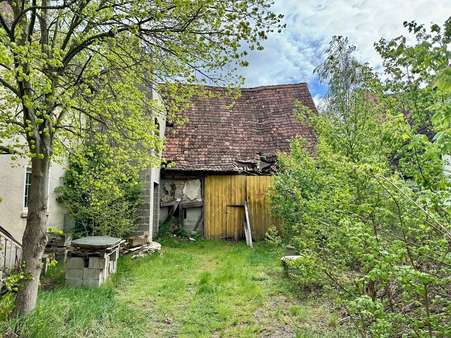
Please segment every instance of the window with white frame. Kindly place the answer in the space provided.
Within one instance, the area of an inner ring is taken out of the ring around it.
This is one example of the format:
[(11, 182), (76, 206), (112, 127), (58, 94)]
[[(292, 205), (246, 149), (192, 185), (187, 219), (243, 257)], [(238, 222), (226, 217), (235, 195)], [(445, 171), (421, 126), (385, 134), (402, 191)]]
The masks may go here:
[(25, 181), (24, 194), (24, 208), (28, 208), (29, 194), (30, 194), (31, 182), (32, 172), (31, 168), (27, 168), (26, 171)]

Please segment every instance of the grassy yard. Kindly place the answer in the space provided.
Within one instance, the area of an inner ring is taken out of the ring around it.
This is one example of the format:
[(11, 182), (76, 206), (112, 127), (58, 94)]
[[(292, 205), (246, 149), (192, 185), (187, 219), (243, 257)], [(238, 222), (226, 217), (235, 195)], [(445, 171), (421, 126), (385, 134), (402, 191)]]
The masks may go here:
[(127, 257), (121, 259), (118, 274), (100, 289), (72, 289), (63, 287), (62, 276), (55, 280), (46, 280), (40, 296), (38, 309), (34, 314), (18, 322), (0, 321), (0, 329), (4, 333), (13, 326), (24, 337), (252, 337), (331, 337), (344, 336), (337, 326), (337, 318), (328, 312), (328, 304), (321, 299), (303, 298), (290, 281), (285, 278), (279, 260), (281, 255), (264, 243), (260, 243), (252, 250), (243, 244), (209, 241), (186, 242), (168, 240), (163, 242), (163, 250), (161, 254), (133, 260)]

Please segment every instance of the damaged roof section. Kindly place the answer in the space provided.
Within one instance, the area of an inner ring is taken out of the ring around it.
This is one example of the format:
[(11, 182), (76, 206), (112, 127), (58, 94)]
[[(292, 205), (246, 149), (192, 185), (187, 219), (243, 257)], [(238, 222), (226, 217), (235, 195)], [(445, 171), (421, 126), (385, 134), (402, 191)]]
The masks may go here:
[(280, 151), (288, 151), (291, 140), (296, 137), (301, 137), (305, 139), (308, 147), (313, 150), (315, 143), (315, 136), (312, 130), (297, 119), (293, 110), (295, 103), (300, 102), (311, 109), (317, 111), (306, 84), (301, 84), (269, 86), (245, 89), (241, 89), (238, 97), (230, 95), (227, 89), (219, 87), (207, 87), (206, 91), (212, 95), (201, 95), (193, 97), (191, 108), (184, 114), (188, 121), (181, 126), (169, 128), (166, 132), (166, 145), (164, 156), (166, 160), (174, 161), (176, 166), (170, 170), (232, 172), (254, 174), (272, 174), (276, 169), (276, 154)]

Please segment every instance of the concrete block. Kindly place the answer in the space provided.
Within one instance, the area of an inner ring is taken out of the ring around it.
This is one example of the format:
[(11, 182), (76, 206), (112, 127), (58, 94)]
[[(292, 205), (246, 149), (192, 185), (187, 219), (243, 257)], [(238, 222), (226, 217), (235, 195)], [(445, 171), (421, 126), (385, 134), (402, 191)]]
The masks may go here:
[[(131, 247), (134, 247), (144, 245), (148, 243), (149, 241), (148, 236), (146, 235), (142, 235), (140, 236), (132, 236), (128, 238), (128, 242)], [(114, 255), (114, 254), (115, 253), (111, 254)]]
[(281, 259), (282, 263), (286, 264), (292, 262), (293, 262), (300, 258), (302, 256), (298, 255), (290, 255), (286, 256), (283, 256)]
[(86, 279), (84, 280), (83, 281), (83, 286), (89, 288), (97, 288), (101, 286), (103, 282), (102, 280), (98, 279)]
[(294, 272), (298, 269), (294, 268), (293, 268), (292, 264), (294, 264), (296, 260), (300, 258), (302, 256), (296, 255), (289, 255), (281, 258), (281, 261), (283, 266), (286, 273)]
[(83, 280), (96, 279), (98, 280), (103, 279), (104, 272), (102, 271), (105, 269), (98, 269), (84, 268), (83, 279)]
[(68, 279), (75, 279), (80, 278), (78, 279), (83, 279), (84, 273), (84, 268), (80, 269), (66, 269), (65, 274), (65, 278)]
[(89, 263), (88, 267), (90, 268), (105, 269), (107, 263), (107, 259), (102, 257), (89, 257)]
[(68, 257), (66, 264), (66, 269), (83, 269), (84, 267), (84, 262), (83, 258), (79, 257)]
[(66, 278), (65, 282), (66, 286), (71, 287), (81, 287), (83, 284), (83, 280), (80, 278)]

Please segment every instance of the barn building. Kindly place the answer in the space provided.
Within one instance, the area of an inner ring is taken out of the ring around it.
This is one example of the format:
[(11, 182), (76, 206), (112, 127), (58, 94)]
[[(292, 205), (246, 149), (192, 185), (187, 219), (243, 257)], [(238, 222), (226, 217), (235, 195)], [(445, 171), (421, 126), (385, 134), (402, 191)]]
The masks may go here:
[(312, 151), (315, 144), (315, 136), (312, 129), (300, 122), (295, 113), (295, 106), (297, 101), (315, 111), (317, 111), (306, 83), (299, 84), (280, 85), (241, 89), (239, 95), (234, 95), (225, 88), (217, 87), (207, 87), (205, 93), (194, 97), (191, 105), (184, 115), (187, 119), (186, 123), (179, 127), (166, 127), (166, 144), (163, 158), (175, 164), (161, 171), (160, 202), (160, 224), (173, 220), (188, 233), (196, 232), (208, 239), (229, 239), (240, 240), (243, 236), (244, 203), (248, 204), (251, 225), (254, 239), (262, 239), (270, 226), (275, 225), (271, 215), (268, 193), (272, 180), (272, 176), (277, 169), (276, 157), (278, 153), (288, 151), (291, 139), (302, 136)]

